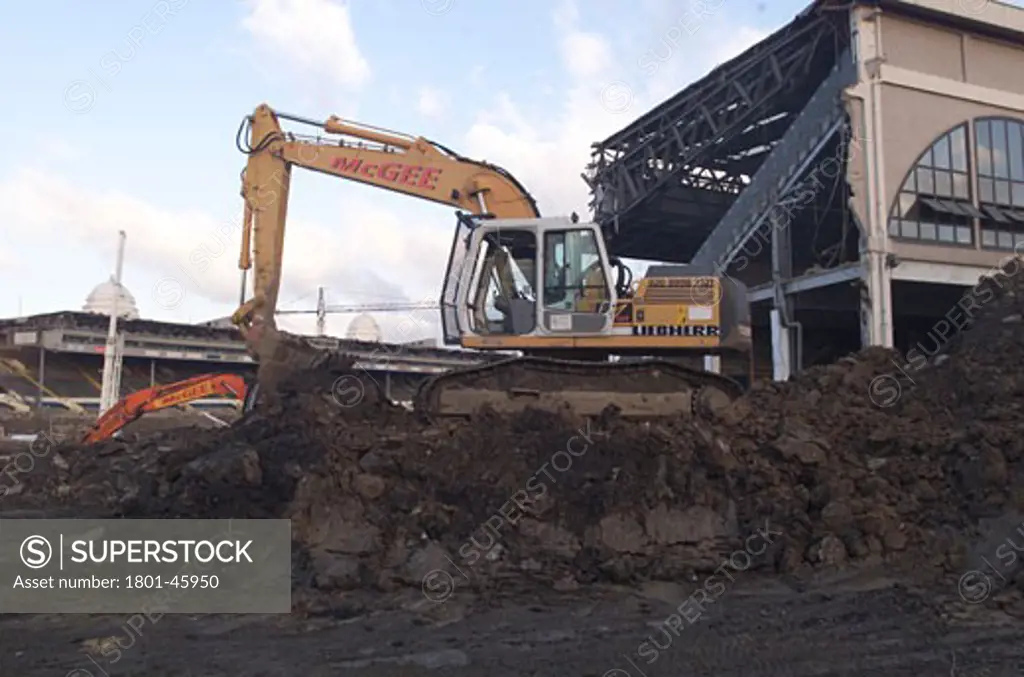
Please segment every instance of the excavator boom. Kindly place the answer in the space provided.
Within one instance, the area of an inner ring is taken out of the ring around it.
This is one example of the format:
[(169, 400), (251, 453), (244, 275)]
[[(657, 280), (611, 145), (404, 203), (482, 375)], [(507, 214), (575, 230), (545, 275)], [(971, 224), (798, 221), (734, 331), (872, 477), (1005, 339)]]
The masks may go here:
[(127, 425), (146, 414), (214, 396), (227, 396), (244, 402), (249, 389), (243, 376), (232, 374), (206, 374), (169, 384), (148, 388), (129, 394), (100, 416), (94, 425), (84, 436), (82, 442), (89, 444), (99, 442), (110, 438)]
[[(262, 392), (272, 392), (283, 374), (296, 367), (312, 366), (321, 356), (294, 337), (284, 337), (277, 330), (274, 315), (281, 283), (283, 251), (292, 168), (296, 166), (451, 206), (480, 215), (535, 217), (539, 215), (534, 199), (511, 174), (496, 166), (466, 158), (421, 137), (412, 137), (334, 118), (321, 122), (276, 112), (264, 103), (242, 122), (236, 139), (239, 149), (249, 157), (241, 180), (244, 205), (240, 267), (244, 272), (255, 266), (252, 299), (246, 301), (243, 277), (242, 304), (232, 318), (245, 337), (249, 350), (259, 361)], [(303, 136), (282, 131), (281, 118), (317, 129), (317, 136)], [(318, 132), (335, 135), (326, 140)]]

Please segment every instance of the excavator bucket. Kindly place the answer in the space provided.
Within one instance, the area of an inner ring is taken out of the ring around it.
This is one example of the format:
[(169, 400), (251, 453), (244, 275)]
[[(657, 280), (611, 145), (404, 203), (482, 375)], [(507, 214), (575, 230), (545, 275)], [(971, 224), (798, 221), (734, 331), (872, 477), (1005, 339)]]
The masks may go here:
[(295, 372), (314, 368), (318, 365), (326, 363), (332, 354), (318, 349), (300, 337), (280, 330), (269, 323), (254, 322), (247, 332), (246, 341), (250, 351), (258, 359), (258, 368), (257, 379), (245, 403), (245, 407), (251, 409), (256, 400), (257, 394), (273, 396), (281, 382)]

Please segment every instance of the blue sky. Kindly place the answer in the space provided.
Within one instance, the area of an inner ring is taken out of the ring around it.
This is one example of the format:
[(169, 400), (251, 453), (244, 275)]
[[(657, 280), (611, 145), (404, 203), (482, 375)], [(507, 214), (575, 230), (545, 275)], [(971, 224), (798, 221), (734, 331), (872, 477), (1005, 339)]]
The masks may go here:
[[(504, 165), (532, 190), (545, 214), (586, 213), (586, 189), (580, 177), (590, 145), (793, 18), (806, 4), (792, 0), (659, 0), (567, 2), (560, 0), (219, 0), (108, 0), (101, 2), (38, 0), (0, 8), (0, 78), (7, 94), (0, 118), (8, 133), (0, 159), (0, 216), (5, 223), (0, 241), (0, 317), (80, 308), (88, 291), (112, 272), (117, 229), (128, 231), (125, 281), (146, 318), (194, 322), (230, 313), (236, 305), (240, 169), (244, 159), (234, 146), (237, 124), (259, 103), (320, 120), (332, 114), (437, 140), (465, 154)], [(437, 295), (453, 225), (452, 209), (298, 170), (293, 176), (282, 307), (313, 308), (316, 285), (325, 285), (332, 303), (420, 300)], [(197, 248), (209, 253), (210, 265), (200, 271), (190, 262)], [(640, 64), (654, 49), (662, 56), (653, 72)], [(340, 333), (350, 317), (332, 317), (330, 330)], [(292, 319), (284, 326), (309, 331), (313, 322)], [(608, 83), (619, 83), (618, 99), (608, 99)]]

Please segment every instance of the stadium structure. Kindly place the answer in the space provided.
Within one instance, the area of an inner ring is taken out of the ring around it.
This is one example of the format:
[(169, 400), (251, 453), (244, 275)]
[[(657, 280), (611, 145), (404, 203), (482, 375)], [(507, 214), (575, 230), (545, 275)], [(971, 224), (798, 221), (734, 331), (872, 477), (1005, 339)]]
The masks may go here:
[[(96, 287), (88, 296), (82, 311), (66, 311), (4, 320), (0, 320), (0, 408), (22, 413), (47, 408), (82, 414), (95, 413), (99, 407), (104, 356), (113, 297), (118, 294), (119, 331), (123, 357), (120, 395), (155, 385), (164, 384), (205, 373), (255, 374), (253, 359), (246, 351), (237, 330), (222, 320), (196, 325), (141, 320), (134, 298), (126, 288), (110, 280)], [(421, 341), (404, 344), (381, 343), (380, 330), (373, 318), (362, 314), (349, 327), (350, 338), (306, 337), (316, 346), (349, 354), (355, 359), (355, 368), (364, 370), (376, 380), (388, 397), (397, 402), (408, 402), (424, 377), (461, 365), (478, 363), (485, 357), (472, 353), (439, 349)], [(219, 399), (193, 401), (189, 408), (214, 411), (237, 408), (240, 403)]]
[[(1024, 9), (992, 0), (818, 0), (784, 27), (595, 146), (588, 178), (596, 217), (606, 231), (612, 253), (627, 258), (694, 264), (743, 281), (750, 291), (755, 345), (769, 348), (774, 374), (781, 379), (809, 363), (830, 360), (866, 345), (907, 350), (915, 346), (930, 354), (958, 331), (984, 298), (964, 293), (1024, 247)], [(672, 55), (669, 44), (640, 58), (641, 67)], [(674, 35), (683, 35), (695, 17), (686, 15)]]

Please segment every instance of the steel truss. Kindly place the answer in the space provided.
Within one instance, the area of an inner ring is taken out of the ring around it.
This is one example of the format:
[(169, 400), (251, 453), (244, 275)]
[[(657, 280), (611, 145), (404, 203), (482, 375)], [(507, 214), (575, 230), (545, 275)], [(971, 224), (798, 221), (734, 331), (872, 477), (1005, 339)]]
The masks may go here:
[[(661, 105), (625, 129), (594, 145), (587, 178), (591, 188), (594, 217), (611, 233), (652, 222), (654, 214), (640, 214), (653, 198), (677, 187), (716, 193), (730, 200), (740, 193), (791, 123), (794, 116), (832, 66), (839, 50), (835, 16), (812, 14), (801, 17)], [(729, 201), (712, 200), (721, 206)]]

